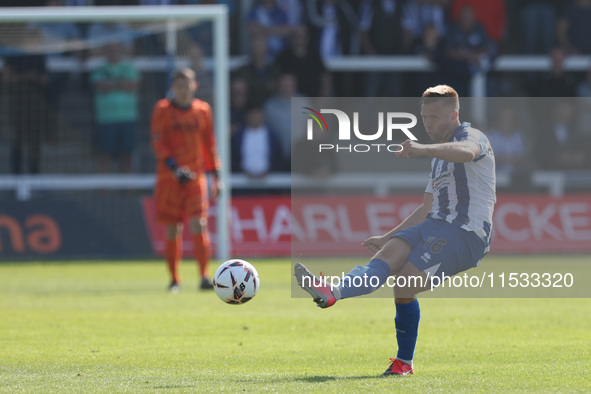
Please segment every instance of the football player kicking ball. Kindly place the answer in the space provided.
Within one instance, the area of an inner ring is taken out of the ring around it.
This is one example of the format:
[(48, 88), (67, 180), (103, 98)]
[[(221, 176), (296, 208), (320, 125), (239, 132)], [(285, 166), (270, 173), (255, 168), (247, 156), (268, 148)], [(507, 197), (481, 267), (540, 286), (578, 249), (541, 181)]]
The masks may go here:
[[(408, 287), (394, 287), (396, 311), (395, 322), (398, 352), (383, 375), (407, 375), (413, 373), (413, 357), (418, 334), (420, 311), (417, 294), (430, 288), (430, 277), (451, 276), (478, 265), (480, 261), (489, 250), (493, 210), (496, 201), (495, 186), (495, 165), (493, 152), (485, 135), (467, 123), (459, 123), (459, 99), (456, 91), (449, 86), (440, 85), (428, 89), (423, 93), (421, 104), (421, 115), (426, 131), (435, 144), (425, 145), (409, 140), (403, 143), (403, 150), (396, 155), (405, 158), (422, 155), (432, 157), (431, 171), (422, 204), (399, 225), (382, 236), (373, 236), (362, 243), (375, 254), (367, 265), (355, 267), (338, 286), (332, 287), (314, 276), (306, 267), (299, 263), (295, 264), (295, 275), (299, 285), (311, 295), (319, 307), (328, 308), (339, 300), (371, 293), (381, 287), (392, 274), (402, 278), (396, 283), (408, 283)], [(373, 280), (352, 280), (365, 275)], [(423, 280), (408, 280), (413, 277)]]
[(210, 243), (207, 225), (208, 199), (206, 171), (213, 174), (211, 197), (216, 200), (221, 184), (219, 178), (220, 161), (216, 151), (211, 108), (207, 103), (193, 98), (198, 85), (193, 70), (185, 68), (174, 71), (172, 85), (173, 98), (158, 100), (153, 111), (151, 123), (151, 137), (153, 149), (157, 160), (157, 178), (155, 188), (155, 197), (158, 222), (166, 225), (165, 257), (171, 277), (169, 290), (174, 293), (179, 291), (180, 279), (178, 268), (182, 254), (182, 237), (183, 223), (186, 217), (193, 237), (194, 254), (200, 270), (201, 278), (200, 289), (213, 289), (213, 285), (207, 275), (207, 271), (210, 255)]

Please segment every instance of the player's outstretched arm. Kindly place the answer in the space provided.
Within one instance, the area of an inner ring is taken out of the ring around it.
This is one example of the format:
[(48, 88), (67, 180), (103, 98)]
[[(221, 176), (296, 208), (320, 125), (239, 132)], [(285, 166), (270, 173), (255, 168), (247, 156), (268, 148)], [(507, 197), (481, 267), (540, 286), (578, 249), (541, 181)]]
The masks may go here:
[(475, 142), (466, 140), (454, 142), (438, 143), (429, 145), (421, 144), (415, 141), (407, 140), (402, 143), (402, 151), (397, 153), (396, 152), (397, 157), (408, 158), (416, 156), (426, 156), (441, 159), (450, 162), (469, 162), (475, 159), (480, 154), (480, 148)]
[(432, 207), (433, 199), (433, 195), (430, 193), (424, 193), (423, 203), (401, 223), (389, 232), (380, 236), (373, 236), (364, 241), (362, 245), (368, 248), (372, 252), (376, 253), (381, 249), (392, 236), (403, 229), (417, 225), (423, 222), (426, 218)]

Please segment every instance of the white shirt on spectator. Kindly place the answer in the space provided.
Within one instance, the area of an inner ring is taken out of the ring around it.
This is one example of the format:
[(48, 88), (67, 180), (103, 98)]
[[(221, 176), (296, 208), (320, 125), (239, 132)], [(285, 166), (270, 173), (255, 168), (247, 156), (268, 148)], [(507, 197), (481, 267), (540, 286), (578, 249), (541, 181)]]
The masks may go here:
[[(359, 24), (359, 31), (369, 31), (372, 23), (374, 12), (376, 12), (373, 7), (373, 5), (370, 0), (365, 0), (361, 5)], [(403, 10), (402, 23), (403, 30), (414, 30), (416, 27), (416, 18), (409, 6), (407, 4)], [(382, 0), (381, 4), (383, 9), (376, 11), (379, 12), (383, 12), (391, 16), (396, 10), (397, 4), (394, 0)]]
[(322, 10), (322, 15), (326, 23), (322, 31), (320, 39), (320, 54), (323, 59), (341, 55), (341, 50), (339, 42), (339, 31), (337, 16), (337, 10), (334, 4), (325, 4)]
[(510, 134), (506, 134), (496, 129), (494, 129), (487, 133), (487, 135), (496, 157), (497, 171), (509, 174), (513, 173), (516, 169), (515, 164), (503, 162), (503, 158), (524, 158), (527, 154), (527, 150), (525, 142), (525, 138), (522, 132), (518, 130), (515, 131)]
[(266, 126), (262, 126), (257, 128), (245, 128), (241, 150), (242, 156), (242, 161), (241, 166), (244, 172), (257, 176), (268, 172), (270, 168), (270, 162), (269, 158), (270, 152), (270, 148), (268, 144), (268, 135)]

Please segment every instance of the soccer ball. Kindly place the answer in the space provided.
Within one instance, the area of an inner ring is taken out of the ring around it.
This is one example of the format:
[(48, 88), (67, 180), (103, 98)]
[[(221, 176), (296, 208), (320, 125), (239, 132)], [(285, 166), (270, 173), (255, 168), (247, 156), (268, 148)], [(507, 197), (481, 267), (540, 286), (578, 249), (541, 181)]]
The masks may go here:
[(229, 304), (242, 304), (247, 302), (253, 298), (256, 294), (260, 285), (258, 272), (251, 264), (243, 260), (238, 259), (234, 259), (224, 262), (215, 272), (213, 284), (215, 292), (221, 300)]

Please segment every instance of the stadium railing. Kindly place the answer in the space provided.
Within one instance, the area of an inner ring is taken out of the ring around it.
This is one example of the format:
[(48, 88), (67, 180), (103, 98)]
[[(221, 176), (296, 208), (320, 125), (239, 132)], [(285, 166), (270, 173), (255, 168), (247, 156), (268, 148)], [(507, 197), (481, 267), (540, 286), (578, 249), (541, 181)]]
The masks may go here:
[[(344, 56), (325, 59), (326, 66), (329, 71), (345, 72), (350, 71), (397, 71), (430, 72), (436, 70), (435, 66), (425, 58), (418, 56)], [(503, 71), (525, 72), (548, 71), (551, 67), (551, 61), (549, 56), (539, 55), (502, 55), (495, 59), (491, 67), (491, 71)], [(49, 71), (60, 72), (78, 72), (91, 70), (99, 63), (101, 59), (92, 59), (87, 62), (81, 62), (77, 59), (65, 57), (54, 57), (48, 60), (47, 66)], [(165, 57), (151, 56), (141, 56), (133, 58), (133, 62), (141, 71), (167, 71), (168, 61)], [(591, 56), (579, 55), (566, 57), (564, 66), (566, 71), (587, 71), (591, 66)], [(472, 75), (471, 97), (486, 97), (486, 73), (480, 72)], [(249, 62), (248, 56), (232, 56), (229, 61), (229, 69), (234, 70)], [(186, 58), (178, 57), (178, 66), (188, 66), (191, 62)], [(207, 58), (204, 62), (204, 66), (211, 70), (214, 64), (213, 59)], [(4, 60), (0, 59), (0, 70)]]
[[(401, 71), (428, 72), (436, 70), (433, 64), (421, 56), (348, 56), (346, 57), (335, 57), (326, 61), (326, 67), (331, 71)], [(551, 69), (551, 60), (549, 56), (539, 55), (502, 55), (495, 59), (491, 66), (491, 71), (507, 71), (524, 72), (547, 71)], [(564, 66), (566, 71), (585, 71), (591, 67), (591, 56), (578, 55), (566, 57)], [(479, 72), (472, 75), (471, 92), (471, 97), (486, 97), (486, 72)]]
[[(232, 174), (229, 185), (233, 190), (256, 189), (279, 189), (288, 190), (291, 186), (301, 190), (308, 188), (315, 190), (319, 189), (372, 191), (376, 196), (385, 196), (394, 191), (407, 190), (419, 190), (425, 187), (426, 173), (418, 171), (381, 175), (379, 183), (375, 181), (375, 174), (370, 173), (336, 174), (328, 178), (316, 179), (297, 174), (271, 174), (261, 179), (252, 179), (244, 175)], [(23, 201), (29, 200), (32, 196), (34, 191), (49, 190), (148, 190), (154, 187), (154, 174), (119, 174), (53, 175), (46, 175), (0, 175), (0, 190), (14, 191), (17, 199)], [(537, 171), (532, 173), (531, 180), (532, 186), (546, 188), (549, 194), (557, 197), (563, 195), (568, 187), (591, 186), (591, 173), (584, 171), (572, 172), (550, 171)], [(500, 172), (497, 176), (497, 186), (503, 188), (509, 187), (511, 183), (510, 177)]]

